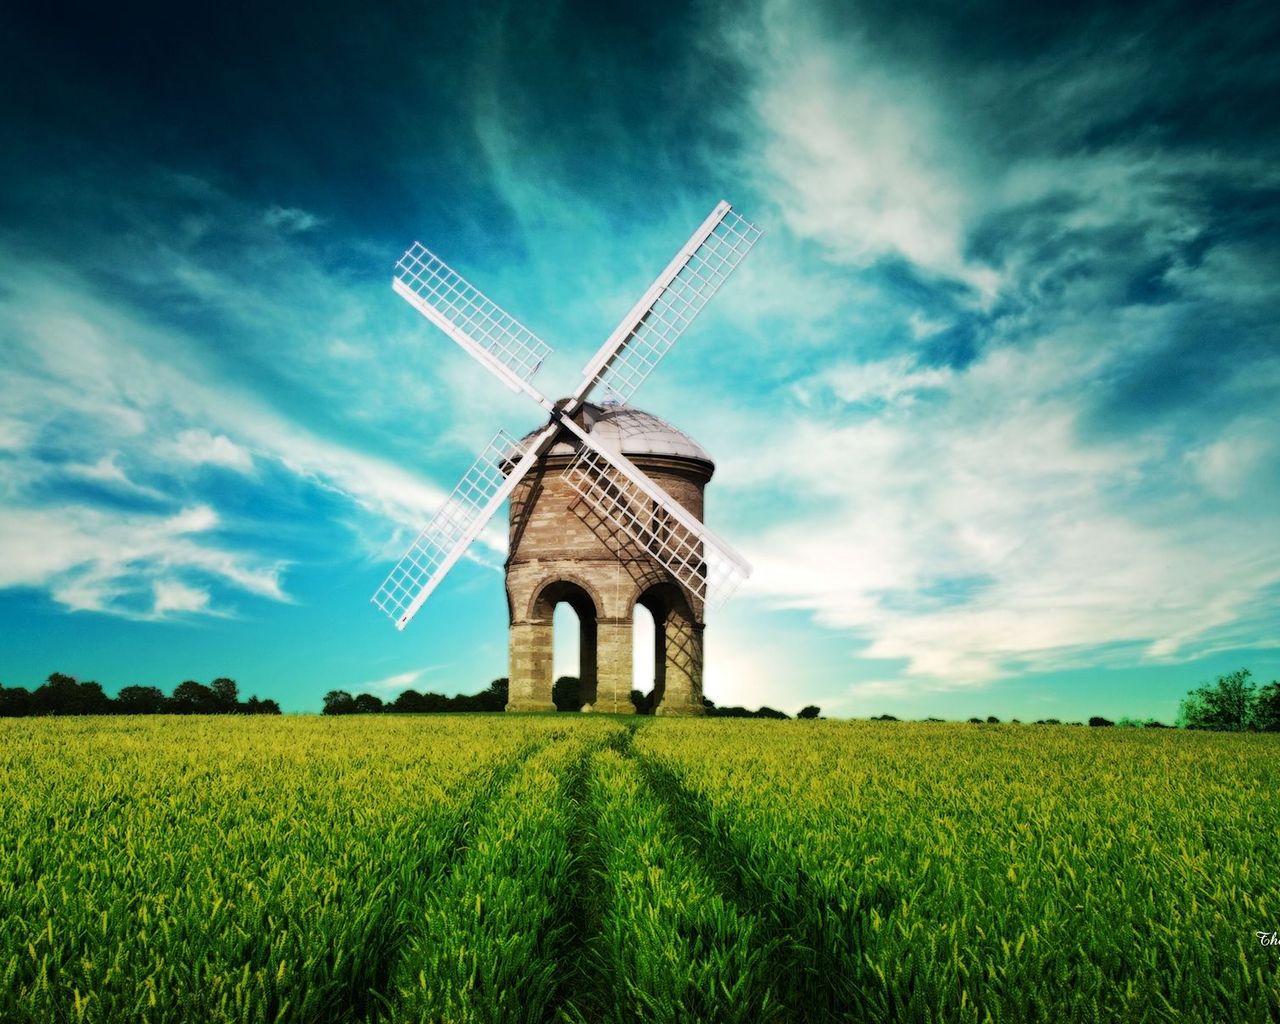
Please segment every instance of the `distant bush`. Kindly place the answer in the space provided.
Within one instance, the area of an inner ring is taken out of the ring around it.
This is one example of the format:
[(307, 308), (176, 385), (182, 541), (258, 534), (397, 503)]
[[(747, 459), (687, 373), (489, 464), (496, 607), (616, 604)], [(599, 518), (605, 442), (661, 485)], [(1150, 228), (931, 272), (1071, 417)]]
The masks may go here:
[(820, 707), (813, 705), (808, 705), (800, 710), (797, 714), (797, 718), (803, 720), (809, 720), (818, 718), (820, 714)]
[(988, 724), (1000, 724), (1000, 719), (993, 715), (987, 717), (986, 722)]
[(749, 718), (789, 719), (788, 715), (783, 712), (764, 706), (754, 711), (741, 706), (719, 707), (710, 699), (703, 697), (704, 714), (708, 717)]
[(900, 720), (897, 717), (890, 714), (883, 714), (878, 716), (872, 716), (870, 720), (873, 721), (881, 721), (896, 722)]
[(1112, 727), (1115, 723), (1101, 716), (1093, 716), (1088, 721), (1089, 727)]

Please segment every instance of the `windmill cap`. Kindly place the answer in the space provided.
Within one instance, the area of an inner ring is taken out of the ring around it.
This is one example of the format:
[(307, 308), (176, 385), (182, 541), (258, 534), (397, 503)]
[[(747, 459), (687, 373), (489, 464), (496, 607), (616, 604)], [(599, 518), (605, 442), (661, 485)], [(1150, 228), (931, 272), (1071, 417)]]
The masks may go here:
[[(604, 447), (629, 457), (650, 455), (693, 460), (705, 463), (709, 469), (714, 470), (714, 461), (702, 446), (688, 435), (657, 416), (624, 403), (599, 404), (587, 402), (575, 419)], [(549, 450), (548, 455), (572, 455), (576, 447), (561, 439)], [(517, 441), (517, 451), (523, 451), (540, 431), (534, 430)]]

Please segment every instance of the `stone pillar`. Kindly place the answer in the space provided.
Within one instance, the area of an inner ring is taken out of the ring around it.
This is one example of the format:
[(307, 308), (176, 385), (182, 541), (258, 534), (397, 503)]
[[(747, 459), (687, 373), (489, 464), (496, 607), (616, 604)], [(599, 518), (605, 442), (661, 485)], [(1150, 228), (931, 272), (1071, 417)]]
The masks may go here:
[(555, 707), (551, 699), (552, 683), (552, 645), (553, 641), (552, 622), (513, 622), (509, 628), (509, 697), (505, 711), (554, 711)]
[(702, 699), (702, 647), (704, 626), (673, 611), (668, 614), (662, 627), (665, 651), (664, 658), (664, 685), (662, 699), (655, 709), (655, 714), (667, 716), (695, 716), (704, 714)]
[(635, 710), (630, 698), (632, 679), (632, 651), (633, 631), (632, 622), (629, 617), (624, 619), (600, 619), (597, 625), (597, 697), (593, 709), (600, 712), (622, 714), (632, 714)]

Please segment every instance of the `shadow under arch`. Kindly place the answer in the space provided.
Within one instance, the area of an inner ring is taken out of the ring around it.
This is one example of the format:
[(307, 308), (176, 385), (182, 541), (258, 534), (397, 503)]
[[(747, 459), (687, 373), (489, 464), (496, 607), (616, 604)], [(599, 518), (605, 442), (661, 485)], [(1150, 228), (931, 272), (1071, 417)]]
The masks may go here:
[[(534, 595), (529, 612), (529, 619), (544, 627), (548, 632), (552, 631), (555, 607), (561, 603), (568, 603), (577, 616), (579, 625), (579, 672), (581, 703), (593, 705), (597, 702), (598, 678), (598, 626), (599, 610), (597, 598), (583, 582), (562, 578), (547, 582)], [(547, 693), (550, 693), (552, 666), (551, 653), (549, 649), (545, 668)]]

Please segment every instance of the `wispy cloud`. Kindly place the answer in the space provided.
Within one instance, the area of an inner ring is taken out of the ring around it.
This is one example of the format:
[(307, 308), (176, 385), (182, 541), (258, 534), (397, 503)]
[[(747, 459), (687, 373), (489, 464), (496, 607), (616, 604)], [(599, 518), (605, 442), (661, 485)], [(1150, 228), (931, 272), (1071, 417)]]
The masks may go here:
[(449, 667), (449, 664), (434, 664), (410, 670), (367, 682), (359, 687), (360, 691), (378, 694), (395, 694), (414, 687), (422, 681), (424, 677), (429, 676)]
[(166, 516), (114, 512), (81, 505), (65, 505), (50, 509), (4, 508), (0, 513), (4, 528), (0, 545), (0, 587), (29, 587), (46, 589), (53, 600), (73, 611), (106, 612), (136, 619), (164, 618), (173, 614), (210, 611), (208, 591), (189, 581), (212, 581), (236, 591), (274, 600), (286, 600), (280, 584), (283, 565), (250, 554), (221, 549), (209, 535), (220, 525), (215, 512), (207, 506), (194, 506)]
[[(752, 33), (731, 17), (726, 36), (750, 73), (751, 128), (744, 137), (747, 167), (791, 234), (820, 245), (827, 265), (853, 271), (881, 317), (903, 325), (896, 337), (849, 323), (842, 352), (790, 386), (748, 459), (725, 463), (716, 484), (787, 514), (742, 545), (759, 565), (751, 590), (775, 607), (809, 610), (822, 625), (860, 638), (862, 657), (903, 665), (903, 676), (862, 683), (858, 696), (901, 696), (914, 690), (979, 684), (1030, 669), (1195, 657), (1229, 644), (1260, 647), (1276, 642), (1264, 619), (1280, 581), (1273, 507), (1280, 485), (1280, 416), (1257, 384), (1280, 373), (1267, 311), (1280, 308), (1280, 293), (1254, 240), (1216, 228), (1211, 213), (1220, 190), (1270, 188), (1277, 176), (1248, 153), (1170, 146), (1125, 136), (1089, 148), (1056, 146), (1098, 128), (1099, 97), (1131, 89), (1146, 57), (1108, 69), (1095, 63), (985, 66), (976, 82), (941, 60), (914, 63), (879, 38), (793, 4), (768, 2), (755, 9)], [(1005, 96), (1001, 133), (985, 129), (971, 100), (981, 91)], [(1047, 105), (1060, 111), (1060, 124), (1039, 122), (1040, 139), (1019, 138), (1018, 120)], [(1204, 323), (1213, 340), (1188, 335), (1195, 323)]]
[[(0, 464), (8, 569), (4, 584), (42, 587), (67, 608), (158, 618), (178, 614), (220, 614), (231, 606), (182, 576), (213, 575), (221, 587), (282, 601), (285, 559), (245, 547), (243, 507), (225, 525), (216, 510), (223, 499), (215, 472), (239, 473), (249, 488), (270, 489), (270, 481), (254, 471), (257, 464), (273, 466), (337, 502), (339, 518), (367, 557), (394, 559), (439, 505), (447, 490), (397, 461), (394, 447), (379, 456), (332, 436), (334, 423), (348, 422), (356, 435), (385, 436), (361, 423), (361, 406), (325, 411), (344, 371), (327, 366), (281, 389), (310, 345), (310, 321), (297, 319), (296, 310), (358, 304), (348, 283), (320, 268), (302, 248), (290, 253), (294, 268), (263, 284), (244, 281), (234, 252), (195, 245), (181, 256), (159, 247), (134, 251), (122, 270), (130, 286), (158, 287), (170, 297), (138, 307), (58, 262), (0, 253), (12, 287), (0, 300), (14, 355), (0, 371), (0, 433), (10, 457)], [(242, 364), (224, 359), (216, 340), (226, 336), (217, 319), (226, 314), (244, 337), (272, 338), (271, 358), (249, 355)], [(254, 214), (199, 183), (183, 178), (178, 186), (228, 215), (227, 231)], [(269, 494), (263, 493), (258, 533), (273, 533)], [(494, 552), (505, 551), (505, 535), (495, 526), (480, 539)], [(449, 410), (436, 404), (426, 422), (452, 422)], [(129, 209), (143, 232), (155, 231), (140, 208)], [(195, 524), (183, 507), (205, 510), (212, 520)], [(243, 228), (245, 244), (264, 242), (251, 226)], [(269, 210), (259, 223), (289, 227)], [(174, 322), (175, 302), (196, 312)], [(383, 394), (394, 400), (406, 397), (392, 385)], [(15, 550), (35, 542), (36, 556)], [(386, 415), (390, 401), (373, 403)], [(390, 308), (391, 294), (377, 295)]]

